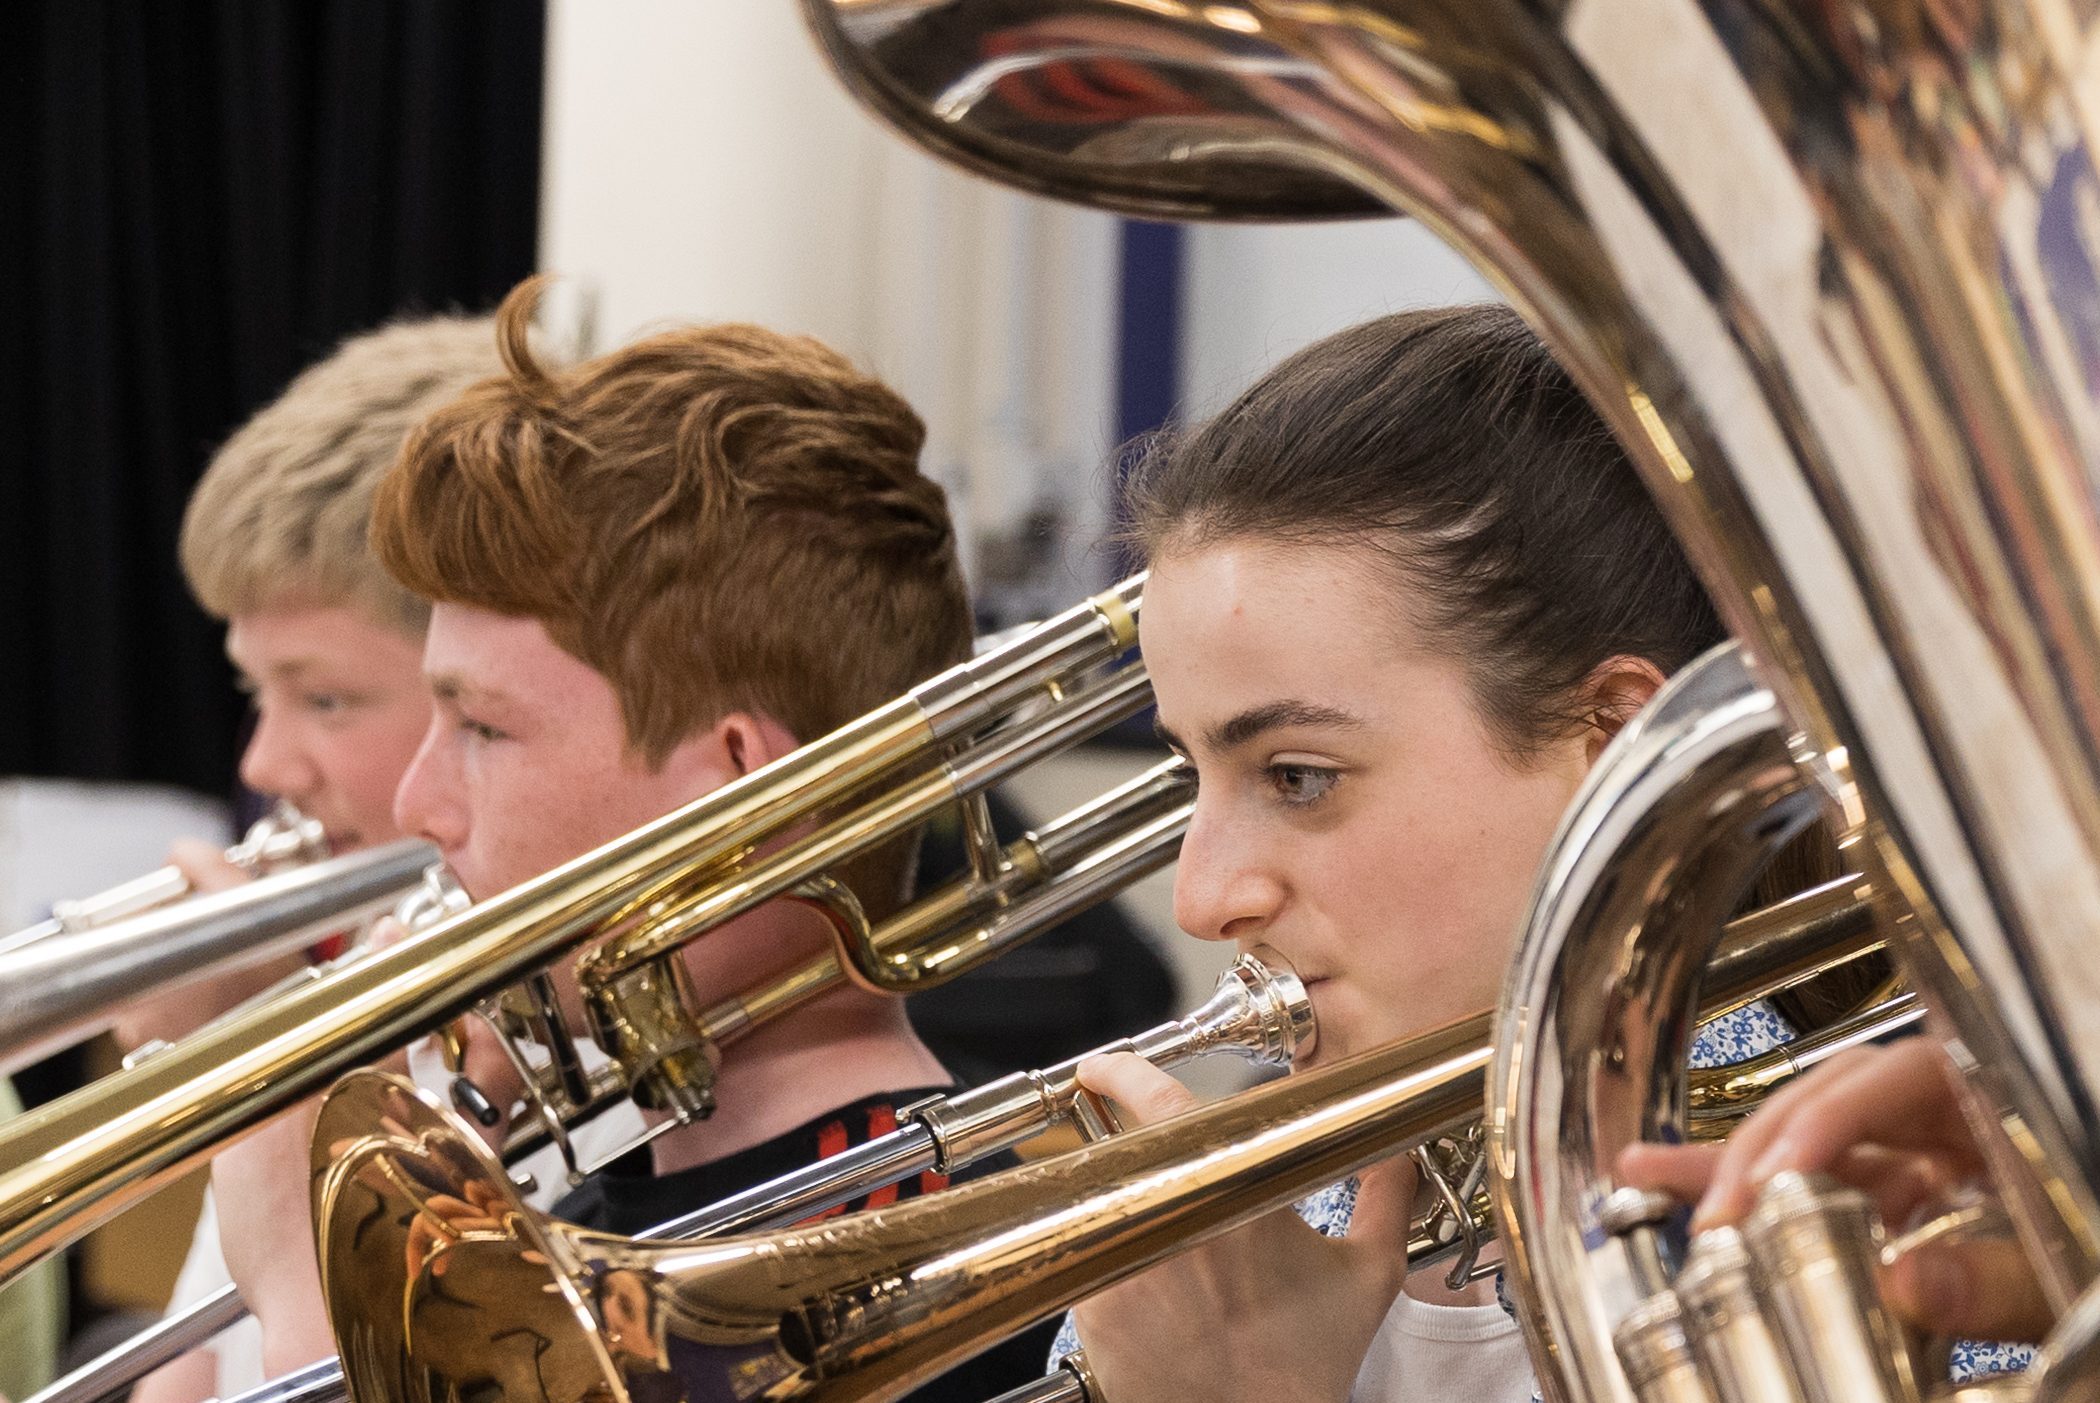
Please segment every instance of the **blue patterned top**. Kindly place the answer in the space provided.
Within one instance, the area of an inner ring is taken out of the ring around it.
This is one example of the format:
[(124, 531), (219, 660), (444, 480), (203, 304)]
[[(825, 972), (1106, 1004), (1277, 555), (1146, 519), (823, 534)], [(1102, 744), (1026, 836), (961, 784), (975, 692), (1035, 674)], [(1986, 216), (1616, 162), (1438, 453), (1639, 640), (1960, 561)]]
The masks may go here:
[[(1764, 1053), (1793, 1040), (1794, 1030), (1762, 1000), (1709, 1021), (1699, 1028), (1688, 1061), (1692, 1068), (1733, 1064)], [(1949, 1374), (1956, 1383), (1990, 1374), (2025, 1369), (2034, 1354), (2028, 1346), (1964, 1342), (1954, 1345)], [(1356, 1200), (1358, 1183), (1354, 1177), (1321, 1190), (1296, 1203), (1295, 1210), (1309, 1224), (1326, 1236), (1346, 1236)], [(1050, 1354), (1051, 1366), (1080, 1346), (1070, 1313), (1061, 1323)], [(1496, 1298), (1507, 1312), (1515, 1314), (1498, 1271), (1495, 1280)]]

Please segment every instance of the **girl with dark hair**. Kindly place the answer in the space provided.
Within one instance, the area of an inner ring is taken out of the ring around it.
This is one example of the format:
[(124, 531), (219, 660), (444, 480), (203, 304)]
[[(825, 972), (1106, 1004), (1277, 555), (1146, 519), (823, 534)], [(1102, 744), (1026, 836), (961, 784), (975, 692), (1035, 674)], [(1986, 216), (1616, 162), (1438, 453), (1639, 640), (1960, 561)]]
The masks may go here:
[[(1542, 851), (1599, 751), (1673, 672), (1724, 636), (1711, 604), (1616, 441), (1534, 335), (1507, 309), (1468, 307), (1392, 315), (1331, 337), (1291, 357), (1204, 427), (1146, 456), (1128, 484), (1131, 531), (1151, 566), (1142, 631), (1164, 739), (1198, 771), (1200, 788), (1175, 883), (1176, 920), (1196, 937), (1277, 949), (1307, 982), (1320, 1022), (1316, 1062), (1334, 1061), (1494, 1005)], [(1273, 1215), (1098, 1296), (1075, 1312), (1078, 1338), (1112, 1403), (1174, 1403), (1227, 1396), (1324, 1402), (1441, 1395), (1522, 1403), (1534, 1390), (1520, 1335), (1488, 1280), (1451, 1292), (1440, 1268), (1409, 1277), (1404, 1250), (1416, 1175), (1403, 1159), (1300, 1205), (1326, 1236), (1289, 1214)], [(1181, 1085), (1133, 1056), (1090, 1061), (1082, 1078), (1145, 1123), (1192, 1104)], [(1763, 1010), (1725, 1030), (1728, 1061), (1785, 1035)]]

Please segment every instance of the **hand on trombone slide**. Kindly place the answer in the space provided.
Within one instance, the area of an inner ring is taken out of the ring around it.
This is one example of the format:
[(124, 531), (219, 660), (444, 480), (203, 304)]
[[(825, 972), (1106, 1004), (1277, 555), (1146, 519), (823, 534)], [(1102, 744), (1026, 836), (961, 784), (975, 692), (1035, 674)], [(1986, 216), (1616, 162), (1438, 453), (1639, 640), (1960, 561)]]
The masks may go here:
[[(1621, 1181), (1636, 1187), (1659, 1189), (1695, 1205), (1694, 1232), (1741, 1222), (1763, 1185), (1784, 1171), (1825, 1172), (1866, 1192), (1892, 1233), (1941, 1211), (1963, 1186), (1982, 1177), (1985, 1166), (1964, 1122), (1951, 1079), (1956, 1074), (1935, 1040), (1913, 1037), (1887, 1046), (1859, 1048), (1834, 1058), (1775, 1094), (1722, 1145), (1631, 1145), (1618, 1161)], [(1937, 1334), (1989, 1340), (2038, 1340), (2051, 1325), (2051, 1314), (2017, 1242), (2009, 1237), (1963, 1237), (1956, 1235), (1924, 1243), (1898, 1257), (1883, 1272), (1883, 1291), (1892, 1308), (1913, 1323)]]
[[(1403, 1157), (1364, 1172), (1348, 1237), (1326, 1238), (1289, 1209), (1280, 1210), (1090, 1298), (1074, 1310), (1078, 1332), (1101, 1396), (1117, 1403), (1179, 1403), (1196, 1396), (1218, 1403), (1236, 1397), (1273, 1403), (1342, 1403), (1406, 1278), (1411, 1207), (1418, 1176)], [(1198, 1108), (1198, 1099), (1173, 1077), (1138, 1056), (1124, 1053), (1087, 1059), (1079, 1071), (1084, 1086), (1114, 1102), (1126, 1127), (1151, 1124)]]

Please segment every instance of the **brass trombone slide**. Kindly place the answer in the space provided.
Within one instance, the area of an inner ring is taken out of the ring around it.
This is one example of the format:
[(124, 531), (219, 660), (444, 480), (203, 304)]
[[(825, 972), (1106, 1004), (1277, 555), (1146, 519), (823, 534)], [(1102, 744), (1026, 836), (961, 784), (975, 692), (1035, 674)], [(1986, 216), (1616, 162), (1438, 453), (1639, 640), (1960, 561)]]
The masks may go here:
[[(1168, 761), (1006, 845), (1004, 869), (1032, 873), (1027, 884), (966, 875), (870, 929), (866, 938), (883, 959), (897, 945), (925, 945), (930, 939), (971, 952), (970, 962), (950, 966), (955, 974), (1065, 919), (1075, 908), (1103, 900), (1173, 859), (1187, 821), (1190, 804), (1179, 761)], [(1229, 980), (1239, 994), (1228, 1001), (1226, 984), (1205, 1008), (1129, 1041), (1165, 1067), (1213, 1050), (1237, 1051), (1259, 1062), (1265, 1048), (1280, 1066), (1310, 1041), (1309, 1008), (1293, 975), (1236, 967)], [(937, 1160), (898, 1170), (899, 1177), (922, 1168), (950, 1168), (1025, 1139), (1045, 1127), (1030, 1120), (1038, 1108), (1054, 1118), (1067, 1115), (1076, 1086), (1070, 1065), (1009, 1077), (920, 1108), (925, 1121), (939, 1123)], [(125, 1388), (246, 1316), (247, 1308), (231, 1285), (110, 1349), (23, 1403), (88, 1403)], [(829, 951), (706, 1008), (698, 1017), (706, 1040), (725, 1050), (750, 1031), (847, 980), (841, 961)], [(528, 1113), (513, 1121), (500, 1155), (506, 1164), (517, 1164), (626, 1094), (617, 1066), (602, 1068), (589, 1081), (584, 1100), (570, 1104), (548, 1065), (521, 1062), (520, 1067), (536, 1085), (527, 1098)], [(784, 1222), (867, 1192), (857, 1189), (783, 1218), (761, 1215), (766, 1222)], [(824, 1164), (827, 1171), (841, 1171), (854, 1162), (843, 1156)], [(515, 1016), (507, 1006), (493, 1014), (500, 1021)], [(929, 922), (926, 910), (942, 913), (943, 924)]]

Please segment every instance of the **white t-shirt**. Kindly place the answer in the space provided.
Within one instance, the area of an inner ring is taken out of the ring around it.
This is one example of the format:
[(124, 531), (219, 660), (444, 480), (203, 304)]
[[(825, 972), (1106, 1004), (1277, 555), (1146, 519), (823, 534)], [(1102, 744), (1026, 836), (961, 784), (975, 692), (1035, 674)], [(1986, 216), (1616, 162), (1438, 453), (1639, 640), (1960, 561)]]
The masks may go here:
[[(167, 1314), (174, 1315), (215, 1293), (232, 1280), (220, 1245), (214, 1198), (208, 1188), (195, 1234), (174, 1288)], [(263, 1384), (261, 1324), (252, 1317), (247, 1317), (199, 1348), (216, 1359), (218, 1397), (226, 1398)], [(597, 1162), (638, 1138), (645, 1127), (639, 1111), (631, 1101), (620, 1102), (571, 1134), (581, 1162)], [(530, 1173), (537, 1187), (524, 1197), (531, 1206), (544, 1212), (571, 1189), (558, 1149), (549, 1145), (518, 1163), (513, 1172)], [(427, 1089), (449, 1088), (451, 1077), (431, 1040), (425, 1039), (410, 1049), (409, 1060), (413, 1078)], [(578, 1047), (588, 1066), (600, 1065), (605, 1060), (596, 1048), (579, 1039)]]
[(1528, 1354), (1519, 1326), (1500, 1305), (1452, 1306), (1426, 1304), (1403, 1295), (1397, 1300), (1376, 1334), (1351, 1391), (1351, 1403), (1417, 1403), (1421, 1400), (1446, 1397), (1472, 1403), (1532, 1403), (1535, 1388)]

